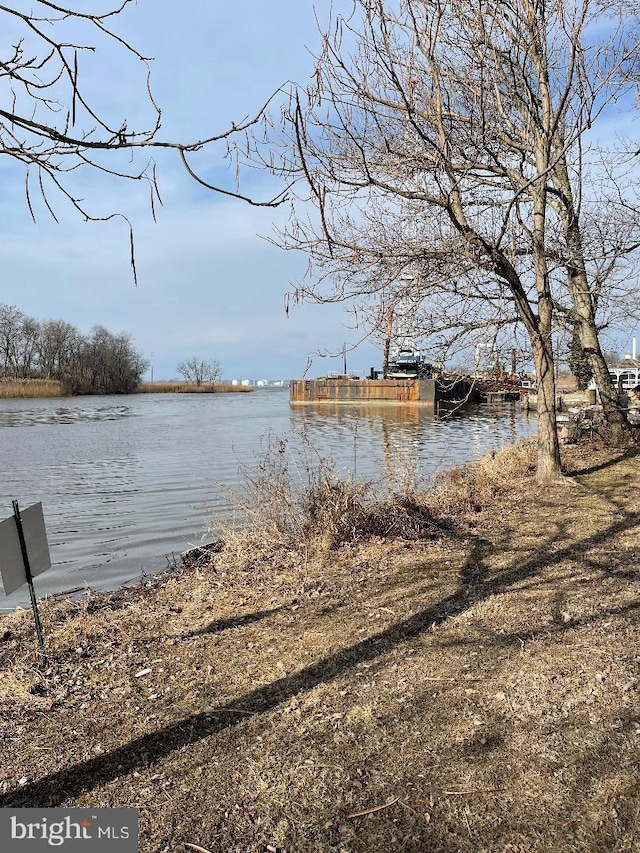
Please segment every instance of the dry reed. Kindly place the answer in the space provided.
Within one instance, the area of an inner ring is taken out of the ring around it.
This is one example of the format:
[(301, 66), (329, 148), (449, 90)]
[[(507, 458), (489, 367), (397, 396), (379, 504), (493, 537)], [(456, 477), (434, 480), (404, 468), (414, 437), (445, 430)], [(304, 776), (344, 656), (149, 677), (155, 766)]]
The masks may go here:
[(68, 396), (61, 382), (55, 380), (37, 379), (0, 379), (0, 399), (29, 398), (43, 398)]
[(253, 390), (250, 386), (235, 385), (228, 383), (204, 383), (199, 386), (193, 383), (165, 381), (165, 382), (142, 383), (138, 385), (133, 393), (217, 393), (240, 392), (249, 392)]
[[(378, 497), (371, 482), (357, 482), (350, 471), (338, 471), (331, 460), (321, 456), (302, 435), (301, 449), (290, 448), (287, 439), (269, 437), (261, 459), (255, 467), (241, 465), (242, 484), (240, 490), (230, 490), (234, 513), (233, 522), (211, 525), (209, 533), (223, 538), (227, 555), (233, 552), (238, 559), (278, 548), (304, 547), (307, 551), (321, 552), (367, 538), (394, 536), (406, 539), (433, 537), (458, 514), (482, 509), (513, 486), (514, 482), (532, 476), (536, 467), (536, 444), (532, 438), (487, 454), (474, 464), (458, 467), (442, 475), (433, 488), (418, 490), (413, 479), (407, 479), (405, 491), (386, 489), (382, 498)], [(398, 486), (394, 481), (386, 486)]]

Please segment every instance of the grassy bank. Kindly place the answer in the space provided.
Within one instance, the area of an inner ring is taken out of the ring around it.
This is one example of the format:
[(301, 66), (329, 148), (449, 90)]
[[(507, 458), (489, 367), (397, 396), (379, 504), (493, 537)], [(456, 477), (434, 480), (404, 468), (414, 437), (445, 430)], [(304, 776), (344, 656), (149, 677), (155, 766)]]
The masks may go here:
[(0, 617), (0, 694), (3, 732), (0, 779), (0, 806), (133, 806), (141, 808), (141, 853), (197, 850), (292, 853), (373, 853), (377, 851), (514, 853), (636, 850), (640, 829), (639, 623), (640, 459), (636, 451), (612, 452), (581, 444), (567, 450), (568, 478), (543, 490), (533, 480), (527, 451), (508, 451), (446, 477), (435, 491), (383, 513), (380, 506), (352, 537), (346, 534), (314, 548), (310, 535), (285, 546), (245, 537), (191, 556), (191, 564), (125, 592), (43, 602), (42, 615), (50, 659), (48, 670), (38, 673), (31, 614), (20, 611)]
[[(68, 395), (62, 383), (52, 380), (33, 379), (17, 380), (0, 379), (0, 399), (61, 397)], [(195, 383), (169, 382), (156, 382), (154, 383), (142, 383), (131, 393), (214, 393), (251, 392), (254, 388), (228, 383), (205, 383), (198, 387)]]
[(240, 392), (249, 392), (254, 389), (248, 386), (236, 385), (229, 383), (204, 383), (199, 386), (194, 383), (177, 382), (165, 382), (141, 383), (136, 389), (134, 393), (217, 393)]
[(24, 379), (20, 380), (0, 379), (0, 399), (21, 398), (30, 398), (59, 397), (68, 395), (61, 383), (53, 380), (35, 379)]

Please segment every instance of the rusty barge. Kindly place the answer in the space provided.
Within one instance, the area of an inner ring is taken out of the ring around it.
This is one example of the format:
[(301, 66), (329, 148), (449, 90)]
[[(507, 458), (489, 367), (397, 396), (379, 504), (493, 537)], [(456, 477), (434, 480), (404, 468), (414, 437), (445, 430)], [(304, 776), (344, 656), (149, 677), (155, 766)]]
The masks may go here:
[(529, 391), (512, 382), (499, 382), (495, 380), (480, 380), (469, 377), (407, 378), (362, 378), (341, 375), (321, 378), (290, 380), (290, 404), (330, 403), (335, 404), (380, 403), (412, 404), (436, 409), (440, 402), (481, 402), (498, 403), (525, 400)]
[(437, 375), (434, 366), (425, 360), (420, 350), (413, 346), (397, 346), (390, 356), (388, 340), (386, 348), (383, 371), (377, 371), (372, 366), (368, 378), (350, 375), (345, 372), (315, 379), (290, 380), (290, 403), (296, 403), (401, 403), (414, 404), (435, 408), (439, 397)]
[(412, 346), (396, 346), (390, 356), (387, 347), (385, 353), (384, 367), (380, 372), (371, 367), (370, 375), (366, 378), (346, 373), (346, 360), (344, 373), (309, 379), (290, 380), (290, 404), (332, 403), (337, 404), (379, 403), (411, 404), (437, 409), (439, 402), (500, 402), (520, 400), (528, 391), (512, 378), (479, 379), (475, 377), (445, 374), (440, 367), (428, 362), (419, 348)]
[(436, 401), (436, 381), (432, 379), (364, 379), (342, 376), (338, 377), (325, 377), (314, 379), (290, 380), (290, 403), (295, 404), (326, 402), (337, 403), (378, 402), (411, 403), (435, 407)]

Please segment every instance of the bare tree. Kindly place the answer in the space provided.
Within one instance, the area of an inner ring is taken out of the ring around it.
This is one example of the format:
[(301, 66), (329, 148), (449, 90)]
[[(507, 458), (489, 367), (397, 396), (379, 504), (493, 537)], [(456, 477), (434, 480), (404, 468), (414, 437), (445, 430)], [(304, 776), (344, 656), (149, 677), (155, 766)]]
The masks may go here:
[(76, 362), (69, 371), (65, 380), (72, 388), (75, 393), (97, 393), (114, 394), (131, 393), (140, 382), (142, 375), (149, 365), (135, 348), (131, 336), (126, 333), (114, 334), (97, 324), (88, 336), (80, 340), (80, 348)]
[[(586, 145), (568, 145), (566, 123), (555, 135), (548, 194), (548, 204), (558, 217), (561, 237), (556, 248), (551, 250), (556, 261), (562, 264), (566, 274), (566, 289), (561, 286), (555, 289), (554, 303), (560, 322), (567, 322), (572, 334), (573, 346), (582, 352), (598, 389), (605, 417), (615, 440), (620, 440), (629, 427), (617, 391), (609, 373), (599, 334), (612, 321), (625, 322), (635, 306), (634, 285), (638, 274), (637, 251), (640, 246), (640, 212), (631, 199), (635, 193), (632, 182), (625, 176), (626, 164), (615, 169), (616, 152), (588, 151), (594, 169), (604, 169), (608, 181), (599, 183), (596, 192), (590, 193), (587, 186)], [(602, 106), (596, 97), (582, 99), (582, 111), (578, 113), (569, 132), (578, 141), (593, 124)], [(582, 73), (589, 83), (595, 69), (589, 68)]]
[(139, 383), (148, 365), (142, 355), (136, 350), (130, 335), (126, 333), (113, 334), (101, 326), (95, 326), (87, 336), (82, 335), (75, 327), (64, 321), (50, 321), (42, 323), (25, 315), (14, 306), (0, 304), (0, 350), (4, 365), (2, 374), (14, 378), (42, 378), (59, 380), (70, 393), (131, 393)]
[(18, 374), (19, 354), (21, 343), (21, 335), (23, 324), (27, 318), (15, 305), (0, 304), (0, 356), (2, 360), (2, 368), (5, 375), (17, 378)]
[[(529, 339), (538, 382), (538, 477), (555, 477), (560, 466), (556, 424), (552, 336), (558, 303), (564, 297), (571, 321), (579, 327), (585, 349), (597, 339), (595, 302), (587, 265), (576, 244), (584, 236), (576, 229), (585, 165), (576, 168), (589, 128), (631, 84), (637, 33), (629, 31), (615, 4), (578, 0), (572, 5), (541, 0), (449, 0), (355, 0), (349, 18), (336, 17), (326, 31), (313, 82), (307, 90), (295, 89), (284, 117), (279, 161), (273, 167), (296, 185), (290, 223), (275, 238), (283, 247), (308, 251), (313, 274), (296, 290), (295, 297), (327, 301), (359, 297), (364, 314), (378, 306), (378, 322), (384, 322), (385, 306), (409, 299), (417, 303), (425, 332), (440, 335), (442, 348), (482, 341), (488, 346), (523, 327)], [(625, 257), (634, 247), (626, 242), (616, 257)], [(609, 376), (598, 375), (605, 388)]]
[[(46, 0), (35, 0), (31, 5), (16, 1), (2, 4), (0, 18), (11, 38), (0, 54), (0, 151), (24, 166), (26, 202), (34, 220), (33, 187), (39, 192), (51, 216), (55, 219), (55, 189), (87, 220), (108, 220), (121, 213), (96, 214), (73, 189), (71, 173), (88, 168), (119, 179), (146, 182), (149, 188), (152, 213), (159, 198), (154, 159), (141, 164), (134, 157), (118, 157), (118, 152), (160, 149), (174, 150), (191, 178), (212, 191), (236, 197), (252, 204), (276, 205), (280, 199), (256, 201), (240, 193), (237, 186), (230, 188), (211, 184), (198, 175), (190, 159), (190, 154), (223, 143), (225, 156), (231, 157), (245, 143), (247, 130), (261, 118), (267, 105), (218, 133), (196, 140), (167, 140), (160, 137), (162, 113), (152, 94), (149, 75), (150, 61), (117, 32), (117, 23), (134, 0), (105, 0), (102, 11), (85, 11), (82, 4), (69, 2), (60, 4)], [(131, 115), (109, 116), (97, 106), (90, 90), (90, 75), (83, 72), (94, 54), (101, 55), (111, 50), (119, 51), (121, 60), (134, 60), (141, 65), (143, 93), (150, 119), (146, 127), (134, 126)], [(132, 266), (135, 277), (135, 261), (132, 242)]]
[(186, 382), (193, 382), (199, 387), (205, 382), (215, 383), (221, 380), (221, 363), (218, 359), (204, 360), (200, 359), (194, 356), (188, 360), (179, 364), (177, 368), (178, 372), (182, 375)]
[(40, 335), (38, 343), (38, 365), (43, 378), (52, 379), (63, 379), (75, 352), (79, 349), (78, 343), (79, 331), (71, 324), (63, 320), (46, 321), (40, 325)]
[(37, 360), (38, 344), (41, 331), (39, 322), (30, 318), (25, 318), (21, 325), (19, 338), (20, 344), (17, 354), (17, 375), (21, 378), (30, 378), (37, 368)]

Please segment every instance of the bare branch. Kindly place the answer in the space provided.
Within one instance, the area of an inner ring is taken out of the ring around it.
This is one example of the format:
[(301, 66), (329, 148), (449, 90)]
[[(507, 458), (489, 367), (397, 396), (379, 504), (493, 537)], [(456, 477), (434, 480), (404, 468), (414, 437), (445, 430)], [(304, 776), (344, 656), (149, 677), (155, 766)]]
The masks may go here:
[[(4, 83), (6, 96), (0, 103), (0, 151), (30, 169), (37, 168), (39, 189), (46, 208), (55, 219), (54, 208), (48, 196), (48, 186), (54, 185), (84, 218), (99, 220), (109, 218), (93, 213), (90, 206), (75, 196), (64, 176), (80, 168), (94, 169), (117, 179), (149, 182), (151, 213), (155, 218), (155, 200), (160, 201), (155, 164), (152, 160), (139, 169), (133, 158), (125, 165), (118, 159), (105, 160), (103, 154), (116, 156), (120, 152), (149, 148), (175, 150), (189, 177), (207, 189), (258, 206), (275, 207), (286, 198), (286, 189), (263, 201), (240, 191), (238, 187), (228, 188), (215, 185), (201, 177), (186, 157), (187, 153), (212, 149), (218, 143), (227, 143), (226, 157), (232, 149), (238, 150), (237, 139), (246, 138), (246, 132), (262, 120), (276, 93), (269, 96), (253, 115), (248, 115), (218, 132), (193, 140), (164, 139), (160, 137), (162, 112), (153, 95), (150, 80), (150, 60), (116, 30), (116, 22), (133, 0), (106, 1), (104, 11), (86, 12), (77, 4), (58, 4), (44, 0), (35, 0), (30, 8), (5, 0), (0, 6), (0, 16), (18, 30), (17, 40), (0, 60), (0, 82)], [(151, 121), (145, 126), (132, 126), (125, 115), (116, 120), (96, 107), (83, 70), (83, 56), (101, 56), (108, 47), (119, 49), (122, 59), (130, 58), (144, 67), (143, 97), (149, 108)], [(27, 175), (25, 179), (25, 194), (30, 216), (36, 218)]]

